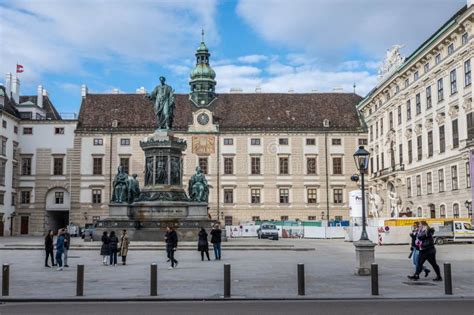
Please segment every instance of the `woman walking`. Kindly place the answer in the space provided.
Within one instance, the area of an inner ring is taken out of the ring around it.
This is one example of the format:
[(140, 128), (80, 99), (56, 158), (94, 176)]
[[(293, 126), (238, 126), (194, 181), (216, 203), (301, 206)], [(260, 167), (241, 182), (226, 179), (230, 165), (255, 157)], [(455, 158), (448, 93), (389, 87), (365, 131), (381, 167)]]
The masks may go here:
[(60, 271), (64, 270), (63, 269), (62, 254), (63, 256), (64, 250), (64, 246), (65, 238), (63, 233), (64, 233), (62, 229), (58, 230), (58, 235), (56, 243), (56, 261), (58, 266), (57, 270)]
[(107, 231), (104, 231), (101, 239), (102, 243), (100, 254), (103, 258), (103, 265), (107, 265), (108, 263), (109, 258), (110, 254), (109, 243), (110, 242)]
[(124, 229), (122, 232), (122, 234), (120, 240), (119, 250), (119, 254), (122, 258), (122, 265), (126, 265), (126, 259), (128, 252), (129, 245), (130, 243), (129, 238), (127, 232), (128, 231)]
[(417, 266), (415, 274), (412, 276), (408, 276), (409, 279), (414, 280), (419, 280), (419, 275), (423, 268), (423, 264), (427, 261), (431, 264), (437, 276), (433, 281), (443, 281), (440, 273), (440, 269), (436, 261), (436, 251), (433, 238), (434, 229), (429, 227), (426, 221), (421, 221), (421, 228), (418, 232), (417, 237), (415, 244), (419, 249), (420, 253), (419, 254)]
[(45, 251), (46, 255), (45, 260), (45, 267), (50, 268), (52, 267), (48, 265), (48, 260), (50, 256), (51, 258), (51, 262), (52, 266), (56, 266), (54, 262), (54, 258), (53, 254), (54, 248), (53, 236), (53, 232), (52, 230), (48, 230), (48, 232), (45, 237)]
[(118, 244), (119, 241), (115, 234), (115, 231), (111, 231), (109, 239), (110, 257), (110, 265), (116, 266), (117, 262)]
[[(419, 222), (415, 222), (413, 226), (413, 230), (410, 234), (411, 240), (411, 252), (410, 256), (412, 257), (413, 265), (414, 263), (415, 273), (418, 264), (420, 251), (418, 247), (416, 246), (416, 242), (418, 233), (421, 229), (421, 225)], [(427, 277), (430, 272), (431, 271), (427, 268), (423, 264), (422, 269), (425, 273), (425, 277)]]
[(201, 255), (201, 260), (204, 261), (204, 252), (209, 262), (210, 259), (209, 254), (209, 246), (207, 236), (208, 238), (208, 233), (206, 232), (204, 228), (201, 227), (201, 229), (199, 233), (198, 234), (198, 251), (200, 251)]
[(167, 254), (168, 259), (171, 261), (171, 265), (168, 269), (173, 269), (178, 266), (178, 262), (174, 257), (175, 252), (177, 248), (178, 242), (178, 237), (176, 232), (173, 227), (169, 226), (167, 226), (167, 231), (165, 235), (166, 248)]
[(211, 236), (211, 242), (213, 245), (213, 247), (216, 261), (217, 260), (221, 260), (221, 249), (222, 233), (221, 229), (220, 229), (218, 224), (215, 224), (213, 227), (212, 231), (210, 232)]

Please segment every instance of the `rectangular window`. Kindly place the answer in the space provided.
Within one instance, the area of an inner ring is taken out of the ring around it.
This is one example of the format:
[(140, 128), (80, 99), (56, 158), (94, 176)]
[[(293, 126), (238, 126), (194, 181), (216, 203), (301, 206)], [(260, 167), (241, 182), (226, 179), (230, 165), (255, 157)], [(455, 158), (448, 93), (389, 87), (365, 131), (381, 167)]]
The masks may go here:
[(22, 158), (21, 159), (21, 175), (23, 175), (27, 176), (31, 175), (31, 171), (32, 159), (31, 157), (24, 157)]
[(23, 127), (23, 135), (32, 135), (33, 133), (33, 128), (31, 127)]
[(261, 143), (261, 139), (257, 138), (252, 138), (251, 141), (251, 145), (260, 145)]
[(54, 134), (57, 135), (64, 135), (65, 130), (64, 127), (55, 127)]
[(2, 191), (0, 191), (0, 205), (4, 205), (4, 192)]
[(315, 221), (316, 220), (316, 216), (308, 216), (308, 221)]
[(467, 188), (470, 188), (471, 186), (470, 169), (470, 165), (469, 162), (470, 161), (466, 162), (466, 184)]
[(384, 154), (382, 151), (381, 156), (381, 167), (383, 171), (385, 169), (384, 164)]
[(261, 202), (261, 190), (259, 189), (251, 189), (251, 203), (254, 204), (260, 204)]
[(428, 109), (432, 107), (432, 103), (431, 90), (431, 86), (428, 86), (426, 89), (426, 108)]
[(103, 144), (103, 139), (101, 138), (94, 138), (93, 141), (93, 145), (96, 146), (102, 146)]
[(417, 136), (417, 160), (420, 161), (422, 160), (422, 135), (418, 135), (420, 136)]
[(317, 202), (317, 189), (315, 188), (308, 188), (307, 191), (307, 203), (311, 203), (313, 204)]
[(416, 115), (422, 114), (421, 113), (421, 97), (420, 93), (417, 93), (416, 96)]
[(342, 158), (340, 157), (336, 157), (334, 158), (333, 159), (333, 174), (336, 175), (341, 175), (343, 174), (342, 167)]
[(102, 160), (104, 160), (100, 157), (94, 157), (93, 160), (93, 175), (102, 175)]
[(102, 197), (101, 199), (102, 194), (102, 190), (100, 189), (93, 189), (92, 192), (92, 203), (94, 204), (98, 204), (102, 203)]
[(120, 141), (121, 146), (130, 146), (131, 140), (130, 142), (130, 138), (121, 138)]
[(3, 128), (7, 128), (7, 121), (6, 120), (2, 120), (2, 126)]
[(368, 145), (368, 140), (366, 139), (358, 139), (358, 145), (360, 146), (364, 146)]
[(280, 219), (282, 221), (288, 221), (289, 219), (289, 217), (287, 216), (281, 216)]
[(313, 138), (306, 138), (306, 145), (316, 145), (316, 141), (315, 140), (317, 139)]
[(455, 165), (453, 166), (451, 166), (451, 170), (452, 184), (452, 190), (457, 190), (458, 188), (458, 183), (457, 166)]
[(370, 126), (369, 137), (370, 141), (372, 141), (374, 139), (373, 134), (373, 125)]
[(3, 137), (1, 137), (1, 142), (0, 155), (5, 156), (6, 156), (7, 152), (6, 148), (7, 144), (7, 138)]
[(427, 74), (425, 73), (429, 72), (430, 67), (429, 62), (425, 64), (424, 65), (424, 73)]
[(224, 145), (233, 145), (233, 138), (224, 138)]
[(224, 160), (224, 174), (227, 175), (233, 174), (233, 158), (229, 157), (225, 157)]
[(399, 144), (399, 164), (402, 165), (403, 163), (403, 145), (401, 144)]
[(432, 174), (433, 173), (429, 172), (427, 174), (427, 194), (432, 194)]
[(64, 158), (62, 157), (55, 157), (53, 161), (53, 175), (63, 175), (64, 173), (63, 168), (63, 164)]
[(459, 135), (458, 124), (458, 120), (456, 119), (452, 121), (452, 134), (453, 148), (458, 148), (459, 146)]
[(230, 226), (233, 225), (233, 217), (231, 216), (225, 216), (224, 219), (225, 220), (225, 224), (226, 226)]
[(6, 161), (2, 160), (0, 160), (0, 185), (5, 186), (6, 166)]
[(342, 204), (343, 202), (343, 189), (342, 189), (336, 188), (338, 189), (333, 189), (333, 203), (336, 204)]
[(283, 188), (279, 190), (279, 200), (281, 204), (288, 204), (289, 202), (289, 189), (285, 188)]
[(18, 126), (14, 126), (13, 130), (14, 128), (14, 133), (17, 134), (18, 134)]
[(30, 199), (31, 195), (31, 192), (29, 191), (21, 191), (21, 204), (30, 204), (31, 198)]
[(443, 88), (443, 78), (441, 78), (437, 81), (438, 95), (438, 102), (440, 102), (444, 99)]
[(398, 125), (401, 125), (402, 121), (402, 106), (400, 106), (402, 105), (398, 106), (397, 111), (398, 121)]
[(288, 175), (289, 173), (289, 161), (288, 157), (280, 157), (279, 160), (279, 174), (282, 175)]
[(438, 53), (435, 57), (435, 63), (436, 65), (440, 63), (441, 61), (441, 55), (439, 54)]
[(332, 145), (340, 145), (342, 144), (342, 140), (339, 138), (333, 138), (332, 141)]
[(445, 130), (444, 125), (439, 127), (439, 139), (440, 153), (444, 153), (446, 148), (445, 139)]
[(472, 141), (474, 138), (474, 114), (473, 112), (466, 114), (467, 126), (467, 139), (468, 141)]
[(255, 221), (260, 221), (260, 216), (252, 216), (252, 221), (257, 222)]
[(445, 188), (444, 183), (444, 171), (443, 169), (439, 169), (438, 172), (439, 191), (440, 192), (444, 192)]
[(380, 135), (383, 136), (384, 132), (384, 127), (383, 123), (384, 121), (382, 117), (380, 120)]
[(375, 125), (375, 136), (376, 140), (378, 138), (379, 126), (379, 122), (377, 121)]
[(453, 69), (450, 73), (450, 82), (451, 94), (453, 94), (457, 92), (457, 90), (456, 69)]
[(12, 192), (11, 195), (11, 206), (16, 206), (16, 193)]
[(279, 138), (279, 145), (288, 145), (289, 143), (289, 139), (287, 138)]
[(417, 71), (415, 71), (414, 74), (414, 81), (418, 80), (419, 76), (419, 72)]
[(306, 161), (307, 161), (307, 174), (310, 175), (316, 175), (317, 173), (316, 162), (316, 158), (314, 157), (308, 157)]
[(389, 115), (389, 128), (392, 129), (393, 129), (393, 112), (390, 112)]
[(200, 168), (204, 174), (208, 174), (208, 158), (206, 157), (200, 157), (198, 160), (198, 164)]
[(121, 157), (120, 160), (120, 165), (122, 166), (123, 170), (126, 174), (130, 174), (130, 158), (126, 157)]
[(406, 182), (407, 180), (406, 184), (407, 188), (407, 196), (408, 198), (412, 197), (411, 181), (411, 178), (409, 177), (407, 177)]
[(408, 89), (409, 83), (409, 79), (406, 79), (404, 83), (406, 89), (407, 87)]
[(407, 109), (406, 107), (407, 113), (407, 121), (411, 120), (411, 101), (409, 100), (407, 100), (406, 105)]
[(64, 204), (64, 192), (55, 192), (55, 204)]
[(417, 196), (421, 196), (422, 192), (421, 191), (421, 175), (417, 175), (416, 178), (416, 182)]
[(432, 157), (433, 155), (433, 132), (431, 131), (429, 131), (427, 135), (428, 139), (428, 157)]
[(412, 163), (413, 159), (412, 146), (412, 140), (408, 140), (408, 163)]
[(261, 173), (260, 164), (260, 157), (251, 157), (251, 174), (256, 175)]
[(234, 203), (233, 196), (233, 189), (224, 189), (224, 203), (229, 204), (230, 204)]
[(471, 84), (471, 64), (470, 60), (468, 60), (464, 62), (464, 80), (465, 86), (467, 86)]
[(450, 43), (452, 44), (449, 44), (447, 48), (448, 52), (448, 55), (451, 55), (454, 51), (454, 43)]
[(33, 116), (32, 113), (33, 112), (20, 112), (20, 118), (23, 120), (31, 120)]
[(463, 45), (467, 43), (468, 41), (468, 33), (466, 32), (464, 33), (463, 34), (461, 38), (462, 42)]

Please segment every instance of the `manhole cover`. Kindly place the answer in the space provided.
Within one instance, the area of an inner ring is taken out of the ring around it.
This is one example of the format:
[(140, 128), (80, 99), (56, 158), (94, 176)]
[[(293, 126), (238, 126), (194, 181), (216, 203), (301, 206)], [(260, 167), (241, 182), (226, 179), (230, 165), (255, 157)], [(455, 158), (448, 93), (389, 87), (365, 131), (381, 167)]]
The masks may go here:
[(412, 281), (408, 282), (402, 282), (405, 284), (415, 286), (435, 286), (436, 284), (430, 282), (416, 281)]

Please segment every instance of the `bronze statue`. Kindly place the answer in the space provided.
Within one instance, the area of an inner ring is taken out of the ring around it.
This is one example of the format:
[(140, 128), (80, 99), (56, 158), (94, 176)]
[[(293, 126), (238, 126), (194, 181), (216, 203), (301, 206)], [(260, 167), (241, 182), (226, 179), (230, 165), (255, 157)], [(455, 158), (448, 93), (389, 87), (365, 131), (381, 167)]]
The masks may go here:
[(163, 157), (157, 157), (156, 164), (156, 169), (155, 182), (158, 184), (168, 184), (168, 180), (167, 163), (167, 159), (166, 155), (165, 157), (161, 156)]
[(145, 179), (145, 185), (153, 185), (153, 158), (151, 157), (150, 159), (150, 157), (146, 159)]
[(128, 176), (124, 171), (122, 165), (118, 166), (118, 171), (114, 179), (113, 184), (113, 190), (111, 202), (120, 203), (128, 201)]
[(171, 130), (173, 124), (175, 103), (175, 98), (174, 91), (171, 86), (168, 85), (164, 82), (166, 81), (165, 77), (161, 76), (160, 79), (161, 85), (156, 86), (150, 95), (146, 96), (154, 102), (154, 107), (155, 113), (157, 120), (157, 129)]
[(188, 193), (191, 200), (201, 202), (208, 202), (209, 186), (206, 178), (203, 172), (198, 165), (196, 168), (196, 174), (193, 175), (189, 181)]
[(139, 183), (137, 179), (137, 174), (132, 174), (132, 176), (128, 176), (128, 182), (127, 180), (128, 186), (127, 184), (128, 190), (128, 202), (131, 203), (132, 203), (139, 197), (140, 193)]
[(171, 161), (170, 168), (171, 166), (170, 175), (170, 184), (173, 185), (180, 185), (181, 183), (181, 169), (180, 158), (178, 157), (171, 157)]

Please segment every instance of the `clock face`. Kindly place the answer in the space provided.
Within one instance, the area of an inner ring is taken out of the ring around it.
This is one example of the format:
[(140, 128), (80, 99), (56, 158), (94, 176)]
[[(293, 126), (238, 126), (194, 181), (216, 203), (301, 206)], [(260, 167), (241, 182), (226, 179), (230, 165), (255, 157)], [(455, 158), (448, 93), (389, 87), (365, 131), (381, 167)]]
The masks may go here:
[(206, 125), (209, 121), (209, 117), (206, 113), (202, 113), (198, 115), (197, 119), (198, 123), (202, 125)]

